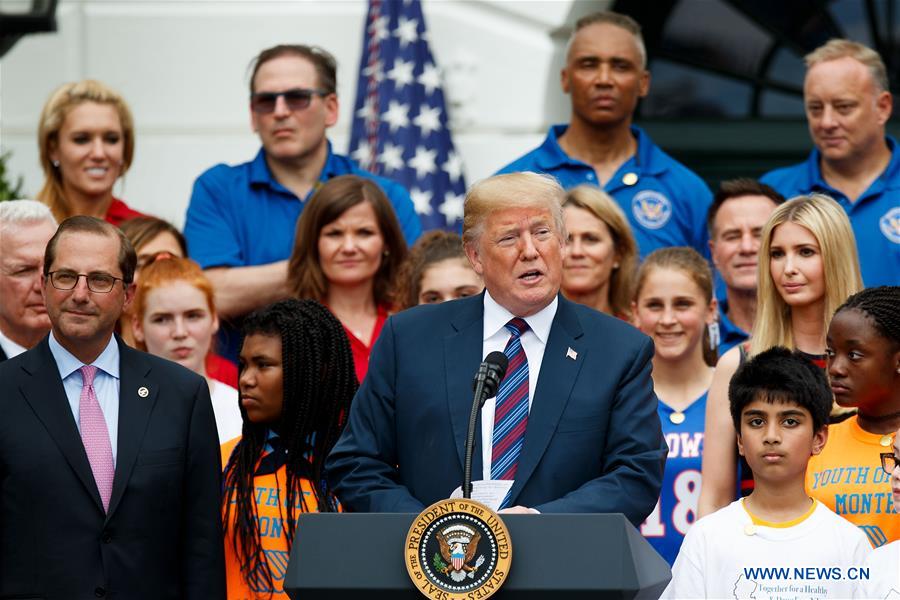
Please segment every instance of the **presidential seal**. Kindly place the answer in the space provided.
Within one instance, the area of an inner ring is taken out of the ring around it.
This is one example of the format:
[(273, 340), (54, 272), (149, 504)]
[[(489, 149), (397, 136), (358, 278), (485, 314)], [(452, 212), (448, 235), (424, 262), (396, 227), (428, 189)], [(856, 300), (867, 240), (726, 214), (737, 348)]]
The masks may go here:
[(483, 599), (492, 595), (501, 587), (509, 572), (512, 551), (508, 530), (497, 514), (481, 503), (467, 499), (449, 499), (432, 504), (416, 517), (407, 534), (404, 554), (407, 570), (414, 585), (425, 596), (432, 599), (457, 600)]

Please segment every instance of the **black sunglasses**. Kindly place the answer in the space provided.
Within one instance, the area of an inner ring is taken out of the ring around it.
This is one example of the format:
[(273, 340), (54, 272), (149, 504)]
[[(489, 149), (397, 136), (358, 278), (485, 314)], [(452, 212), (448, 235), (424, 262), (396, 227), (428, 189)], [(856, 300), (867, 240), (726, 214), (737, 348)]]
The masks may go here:
[(302, 110), (309, 107), (313, 96), (326, 96), (328, 92), (322, 89), (308, 89), (296, 88), (280, 92), (259, 92), (251, 95), (251, 107), (254, 112), (262, 114), (270, 113), (274, 111), (279, 97), (283, 97), (288, 108), (292, 111)]

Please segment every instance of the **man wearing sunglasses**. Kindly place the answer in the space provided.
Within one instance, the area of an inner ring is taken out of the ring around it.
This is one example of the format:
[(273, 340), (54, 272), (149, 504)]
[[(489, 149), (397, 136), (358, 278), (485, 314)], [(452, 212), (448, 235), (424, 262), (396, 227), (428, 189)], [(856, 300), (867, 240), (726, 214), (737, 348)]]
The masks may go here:
[(361, 170), (347, 157), (333, 153), (325, 132), (337, 122), (336, 65), (333, 57), (321, 48), (298, 45), (280, 45), (262, 51), (254, 61), (250, 84), (250, 112), (252, 126), (263, 146), (253, 161), (233, 166), (219, 164), (202, 174), (195, 183), (186, 218), (185, 233), (193, 259), (204, 268), (215, 289), (218, 313), (224, 318), (219, 334), (222, 355), (236, 360), (238, 336), (233, 322), (246, 313), (289, 295), (286, 285), (287, 261), (292, 249), (296, 222), (307, 201), (322, 183), (339, 175), (354, 174), (373, 179), (381, 186), (392, 203), (407, 242), (411, 245), (421, 233), (421, 225), (407, 190), (397, 183)]
[(129, 348), (113, 331), (134, 292), (135, 251), (119, 229), (100, 219), (77, 215), (62, 222), (45, 249), (40, 286), (52, 330), (35, 347), (0, 364), (0, 521), (0, 597), (58, 599), (84, 598), (226, 599), (220, 504), (221, 482), (218, 436), (206, 381), (200, 376), (172, 362)]

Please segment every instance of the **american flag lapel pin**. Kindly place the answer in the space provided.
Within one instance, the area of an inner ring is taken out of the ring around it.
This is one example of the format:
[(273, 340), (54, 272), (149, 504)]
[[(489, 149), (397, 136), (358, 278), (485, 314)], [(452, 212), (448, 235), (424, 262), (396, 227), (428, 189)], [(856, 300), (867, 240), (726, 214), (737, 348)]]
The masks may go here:
[(577, 352), (570, 347), (568, 347), (566, 355), (566, 357), (570, 359), (575, 360), (577, 359)]

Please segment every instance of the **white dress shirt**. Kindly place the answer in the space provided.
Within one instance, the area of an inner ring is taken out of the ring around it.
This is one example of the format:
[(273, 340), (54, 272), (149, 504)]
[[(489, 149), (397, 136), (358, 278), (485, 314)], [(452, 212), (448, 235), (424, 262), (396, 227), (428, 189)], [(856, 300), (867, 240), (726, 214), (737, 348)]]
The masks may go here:
[(16, 343), (6, 336), (0, 330), (0, 345), (8, 360), (23, 353), (28, 349)]
[[(539, 312), (523, 319), (530, 328), (519, 338), (528, 362), (529, 384), (529, 395), (528, 399), (529, 413), (533, 400), (544, 352), (558, 305), (558, 297), (554, 297), (551, 303)], [(494, 351), (503, 351), (511, 335), (505, 325), (516, 316), (500, 305), (491, 296), (486, 290), (484, 298), (483, 333), (483, 357)], [(481, 415), (482, 433), (481, 437), (482, 447), (483, 469), (482, 478), (486, 480), (491, 480), (492, 442), (496, 398), (490, 398), (484, 404)]]
[[(119, 374), (120, 352), (115, 336), (111, 336), (105, 350), (90, 364), (98, 368), (93, 382), (93, 386), (108, 429), (114, 464), (117, 458), (117, 440), (119, 405), (120, 375)], [(49, 347), (58, 368), (76, 425), (80, 434), (80, 402), (83, 380), (79, 370), (84, 364), (59, 344), (51, 332), (49, 339)]]

